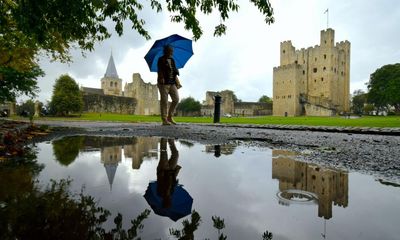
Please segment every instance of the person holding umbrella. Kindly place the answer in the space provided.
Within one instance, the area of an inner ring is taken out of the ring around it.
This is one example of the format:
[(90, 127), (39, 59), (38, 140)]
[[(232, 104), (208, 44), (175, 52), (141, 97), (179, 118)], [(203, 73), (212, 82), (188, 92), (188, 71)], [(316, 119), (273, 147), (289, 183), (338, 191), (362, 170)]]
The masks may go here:
[[(173, 48), (169, 45), (164, 46), (164, 55), (158, 59), (158, 65), (157, 85), (159, 89), (160, 95), (160, 107), (161, 113), (162, 125), (167, 125), (176, 124), (173, 118), (172, 118), (175, 112), (176, 107), (179, 102), (179, 97), (178, 90), (181, 86), (177, 77), (179, 73), (174, 60), (172, 57), (173, 53)], [(168, 96), (170, 96), (172, 101), (168, 109)]]
[[(157, 83), (160, 94), (160, 108), (162, 123), (164, 125), (177, 124), (172, 118), (174, 114), (179, 100), (178, 88), (182, 87), (177, 76), (179, 75), (178, 69), (183, 68), (193, 54), (192, 40), (188, 39), (177, 34), (174, 34), (155, 41), (151, 48), (144, 57), (148, 65), (151, 72), (157, 72)], [(168, 110), (168, 96), (173, 100)]]

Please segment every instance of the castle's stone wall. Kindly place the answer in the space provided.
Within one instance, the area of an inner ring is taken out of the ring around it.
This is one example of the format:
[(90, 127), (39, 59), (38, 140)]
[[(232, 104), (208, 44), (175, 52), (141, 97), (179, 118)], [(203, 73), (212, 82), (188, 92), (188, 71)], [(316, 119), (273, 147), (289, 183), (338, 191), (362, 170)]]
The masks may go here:
[(268, 103), (248, 102), (234, 102), (234, 95), (233, 91), (227, 90), (219, 92), (206, 91), (206, 99), (203, 104), (201, 108), (201, 115), (206, 116), (213, 116), (214, 112), (214, 107), (215, 103), (214, 98), (216, 95), (220, 95), (222, 103), (220, 107), (221, 111), (221, 116), (225, 114), (229, 114), (239, 116), (245, 116), (268, 115), (272, 115), (272, 104)]
[(128, 97), (117, 96), (105, 95), (101, 95), (92, 94), (88, 95), (83, 95), (84, 107), (83, 111), (86, 112), (100, 112), (98, 113), (104, 112), (111, 113), (130, 114), (134, 114), (135, 110), (137, 104), (136, 99)]
[(145, 83), (141, 77), (139, 73), (134, 73), (132, 76), (132, 82), (125, 85), (124, 90), (124, 96), (135, 98), (137, 100), (137, 104), (135, 112), (136, 115), (156, 115), (160, 114), (160, 110), (158, 96), (158, 90), (157, 85), (149, 83)]

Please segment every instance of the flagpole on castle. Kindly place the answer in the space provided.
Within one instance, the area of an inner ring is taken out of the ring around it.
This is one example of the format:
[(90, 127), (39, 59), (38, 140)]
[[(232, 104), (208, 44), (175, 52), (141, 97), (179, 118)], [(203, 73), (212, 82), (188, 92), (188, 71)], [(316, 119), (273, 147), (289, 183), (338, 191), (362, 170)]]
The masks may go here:
[(327, 14), (327, 30), (329, 27), (329, 9), (327, 8), (324, 13), (325, 14)]

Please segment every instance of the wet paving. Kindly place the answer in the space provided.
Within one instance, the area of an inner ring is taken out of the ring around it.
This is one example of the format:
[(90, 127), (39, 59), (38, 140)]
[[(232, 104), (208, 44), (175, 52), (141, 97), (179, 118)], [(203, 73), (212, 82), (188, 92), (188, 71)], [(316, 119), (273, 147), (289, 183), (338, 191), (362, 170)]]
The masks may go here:
[[(275, 239), (398, 239), (400, 232), (398, 225), (400, 218), (400, 188), (398, 184), (377, 179), (370, 175), (323, 167), (315, 164), (296, 161), (296, 153), (283, 150), (274, 150), (237, 141), (221, 145), (208, 145), (185, 140), (150, 137), (119, 137), (73, 136), (36, 144), (36, 159), (41, 168), (31, 175), (44, 188), (51, 180), (72, 179), (71, 191), (79, 193), (84, 185), (84, 192), (94, 198), (98, 204), (111, 212), (113, 217), (120, 212), (124, 218), (123, 227), (129, 226), (129, 219), (134, 219), (146, 209), (151, 210), (139, 234), (142, 239), (175, 239), (172, 235), (170, 229), (181, 229), (183, 220), (190, 219), (190, 213), (194, 210), (201, 216), (201, 220), (194, 234), (194, 239), (218, 239), (218, 235), (222, 232), (230, 239), (261, 239), (264, 232), (271, 232)], [(224, 220), (224, 227), (219, 231), (214, 226), (212, 218), (217, 216)], [(0, 202), (0, 207), (7, 208), (7, 204)], [(5, 176), (0, 165), (0, 176)], [(105, 224), (112, 225), (112, 219)], [(0, 190), (0, 198), (5, 190)]]

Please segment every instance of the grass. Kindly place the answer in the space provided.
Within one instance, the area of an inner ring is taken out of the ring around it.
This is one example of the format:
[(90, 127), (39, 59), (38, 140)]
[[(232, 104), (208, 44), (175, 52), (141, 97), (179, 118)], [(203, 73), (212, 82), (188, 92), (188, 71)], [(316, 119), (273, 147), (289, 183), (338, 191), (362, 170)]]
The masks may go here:
[[(325, 126), (359, 127), (400, 127), (400, 116), (364, 116), (360, 118), (349, 119), (341, 117), (313, 117), (309, 116), (305, 117), (289, 117), (267, 116), (262, 116), (260, 117), (233, 117), (231, 118), (221, 117), (220, 123), (233, 124), (268, 124), (291, 125)], [(79, 116), (78, 115), (64, 118), (57, 117), (37, 118), (35, 120), (43, 119), (44, 120), (72, 121), (76, 120), (89, 121), (100, 121), (123, 122), (161, 122), (160, 117), (156, 116), (124, 115), (126, 114), (98, 113), (86, 113)], [(175, 117), (174, 119), (178, 122), (193, 123), (213, 123), (213, 118), (209, 117)]]

